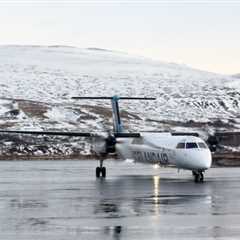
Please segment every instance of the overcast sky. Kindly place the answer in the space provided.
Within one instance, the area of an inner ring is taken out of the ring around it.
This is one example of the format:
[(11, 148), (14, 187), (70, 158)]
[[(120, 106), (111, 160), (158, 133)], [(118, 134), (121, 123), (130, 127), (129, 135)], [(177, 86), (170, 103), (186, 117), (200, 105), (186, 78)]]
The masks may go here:
[(193, 67), (215, 72), (231, 74), (240, 72), (240, 0), (230, 1), (217, 0), (187, 1), (176, 0), (162, 1), (115, 0), (101, 1), (60, 1), (56, 0), (48, 1), (32, 0), (26, 1), (0, 0), (0, 44), (73, 45), (81, 48), (94, 47), (116, 50), (170, 62), (182, 63)]

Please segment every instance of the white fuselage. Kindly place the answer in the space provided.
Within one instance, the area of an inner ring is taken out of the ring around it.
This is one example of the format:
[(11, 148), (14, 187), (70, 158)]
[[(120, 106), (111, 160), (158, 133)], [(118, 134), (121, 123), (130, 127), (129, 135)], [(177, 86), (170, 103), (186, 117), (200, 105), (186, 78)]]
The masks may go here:
[(191, 136), (174, 136), (170, 133), (141, 133), (141, 138), (133, 138), (121, 140), (119, 138), (116, 148), (118, 153), (122, 158), (127, 159), (133, 159), (137, 162), (153, 164), (157, 164), (165, 166), (174, 166), (180, 169), (185, 169), (195, 171), (203, 171), (211, 167), (212, 159), (211, 153), (209, 149), (202, 139), (197, 137)]

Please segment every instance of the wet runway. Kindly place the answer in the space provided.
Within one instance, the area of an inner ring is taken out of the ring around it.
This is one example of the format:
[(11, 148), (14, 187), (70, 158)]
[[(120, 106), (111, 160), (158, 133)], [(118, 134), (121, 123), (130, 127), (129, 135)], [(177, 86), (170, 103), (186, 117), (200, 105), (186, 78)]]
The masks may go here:
[(206, 182), (197, 184), (193, 182), (191, 173), (183, 170), (179, 174), (176, 169), (165, 168), (155, 169), (151, 166), (136, 164), (125, 162), (107, 161), (107, 179), (95, 179), (95, 172), (97, 161), (1, 161), (0, 166), (0, 239), (22, 239), (26, 240), (39, 239), (49, 240), (54, 239), (58, 240), (69, 239), (114, 239), (118, 240), (125, 239), (239, 239), (240, 233), (240, 168), (223, 168), (211, 169), (205, 174)]

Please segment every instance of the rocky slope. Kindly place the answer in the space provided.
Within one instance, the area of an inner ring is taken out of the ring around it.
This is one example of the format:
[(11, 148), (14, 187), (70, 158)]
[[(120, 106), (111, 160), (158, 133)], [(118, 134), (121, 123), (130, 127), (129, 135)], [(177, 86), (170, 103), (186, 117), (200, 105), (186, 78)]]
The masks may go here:
[[(110, 105), (107, 101), (102, 102), (76, 101), (71, 100), (71, 96), (110, 96), (114, 95), (127, 96), (147, 96), (156, 97), (157, 101), (149, 102), (121, 102), (123, 120), (127, 129), (132, 131), (157, 130), (198, 131), (204, 137), (217, 130), (235, 131), (240, 128), (240, 87), (239, 80), (234, 77), (216, 74), (193, 69), (183, 65), (155, 61), (141, 57), (136, 57), (123, 53), (94, 48), (88, 49), (83, 49), (61, 46), (0, 46), (0, 128), (19, 129), (56, 129), (90, 131), (101, 131), (111, 128), (111, 114)], [(80, 142), (77, 148), (83, 153), (89, 153), (91, 146), (85, 147)], [(69, 152), (78, 141), (70, 140)], [(64, 149), (64, 140), (57, 149)], [(54, 152), (53, 148), (49, 146), (50, 152)], [(8, 143), (8, 147), (12, 145)]]

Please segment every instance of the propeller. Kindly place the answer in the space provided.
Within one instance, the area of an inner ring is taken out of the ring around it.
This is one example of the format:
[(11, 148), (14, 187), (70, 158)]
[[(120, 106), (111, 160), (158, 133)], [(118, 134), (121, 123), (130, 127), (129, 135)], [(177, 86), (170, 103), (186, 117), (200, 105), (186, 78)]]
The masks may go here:
[(207, 143), (209, 147), (211, 152), (216, 152), (219, 147), (219, 141), (215, 135), (210, 135), (207, 140)]
[(115, 153), (115, 146), (117, 142), (117, 140), (115, 136), (114, 136), (110, 133), (106, 134), (108, 135), (105, 134), (105, 136), (101, 135), (97, 136), (91, 138), (92, 147), (92, 151), (97, 155), (101, 155), (99, 156), (111, 154)]
[(137, 138), (141, 137), (140, 133), (112, 133), (109, 131), (107, 132), (106, 132), (102, 135), (98, 135), (92, 136), (91, 141), (92, 139), (92, 150), (98, 155), (103, 155), (114, 154), (116, 151), (115, 145), (120, 142), (117, 140), (120, 138)]

